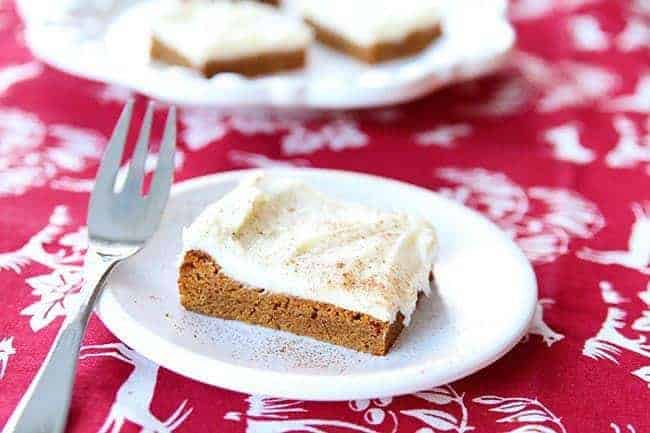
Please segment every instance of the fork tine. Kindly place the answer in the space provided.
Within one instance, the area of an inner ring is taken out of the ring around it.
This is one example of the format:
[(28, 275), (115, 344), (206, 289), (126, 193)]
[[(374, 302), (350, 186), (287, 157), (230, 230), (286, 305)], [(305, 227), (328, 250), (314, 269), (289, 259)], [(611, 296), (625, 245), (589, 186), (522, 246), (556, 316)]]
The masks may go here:
[(137, 143), (130, 163), (128, 169), (128, 174), (122, 192), (129, 195), (140, 195), (145, 171), (145, 163), (148, 151), (153, 112), (154, 112), (154, 103), (152, 100), (148, 105), (139, 134)]
[(115, 178), (119, 168), (127, 136), (132, 115), (134, 101), (131, 99), (126, 104), (121, 114), (117, 124), (109, 141), (99, 167), (94, 188), (90, 199), (92, 203), (92, 196), (99, 192), (109, 192), (113, 190)]
[(169, 111), (166, 122), (165, 130), (159, 152), (158, 160), (148, 197), (148, 208), (152, 215), (159, 215), (163, 210), (166, 204), (169, 194), (171, 185), (173, 180), (175, 148), (176, 144), (176, 109), (172, 106)]

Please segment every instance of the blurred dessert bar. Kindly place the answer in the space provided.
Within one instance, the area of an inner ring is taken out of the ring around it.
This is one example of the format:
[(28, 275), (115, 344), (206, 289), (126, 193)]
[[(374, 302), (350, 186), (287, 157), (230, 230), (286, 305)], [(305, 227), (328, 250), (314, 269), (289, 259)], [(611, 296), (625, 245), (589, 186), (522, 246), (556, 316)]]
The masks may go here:
[(314, 30), (318, 40), (329, 47), (368, 63), (378, 63), (416, 54), (428, 47), (441, 33), (439, 1), (415, 0), (293, 0), (305, 20)]
[(220, 72), (229, 72), (252, 76), (282, 72), (303, 67), (306, 62), (307, 50), (312, 40), (312, 33), (308, 26), (291, 16), (282, 15), (276, 8), (262, 3), (249, 1), (231, 2), (178, 1), (167, 5), (154, 20), (150, 52), (151, 58), (164, 63), (192, 68), (208, 78)]

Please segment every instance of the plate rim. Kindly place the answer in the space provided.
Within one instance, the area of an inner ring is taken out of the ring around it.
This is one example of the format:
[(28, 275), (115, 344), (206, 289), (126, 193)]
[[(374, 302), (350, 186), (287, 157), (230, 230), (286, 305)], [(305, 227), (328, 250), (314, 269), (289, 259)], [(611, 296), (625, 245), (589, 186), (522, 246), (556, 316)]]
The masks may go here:
[[(317, 401), (340, 401), (352, 399), (365, 399), (401, 395), (453, 382), (477, 372), (498, 360), (512, 349), (526, 334), (534, 314), (538, 296), (537, 280), (532, 265), (521, 250), (498, 226), (476, 211), (428, 189), (402, 181), (364, 173), (341, 170), (314, 168), (271, 168), (263, 170), (255, 169), (234, 170), (210, 174), (181, 181), (173, 186), (170, 198), (192, 189), (213, 183), (220, 183), (236, 180), (246, 175), (260, 171), (276, 173), (300, 172), (307, 176), (312, 175), (363, 177), (369, 180), (415, 189), (421, 193), (432, 194), (462, 211), (471, 213), (485, 224), (502, 233), (504, 242), (528, 275), (528, 311), (521, 318), (508, 337), (498, 340), (502, 344), (490, 346), (493, 350), (483, 352), (483, 357), (474, 357), (474, 362), (461, 361), (454, 368), (435, 373), (426, 370), (430, 363), (369, 373), (339, 374), (327, 374), (323, 375), (265, 370), (261, 368), (237, 365), (222, 361), (177, 345), (154, 333), (131, 318), (108, 288), (110, 279), (95, 309), (96, 314), (113, 335), (150, 360), (182, 376), (210, 385), (247, 394), (258, 394), (291, 399)], [(345, 378), (345, 392), (335, 386), (322, 388), (322, 380), (334, 377)], [(204, 365), (210, 363), (210, 369), (187, 368), (187, 365)], [(164, 353), (177, 354), (166, 358)], [(400, 378), (399, 382), (394, 380), (396, 373)], [(381, 383), (381, 387), (371, 385)]]

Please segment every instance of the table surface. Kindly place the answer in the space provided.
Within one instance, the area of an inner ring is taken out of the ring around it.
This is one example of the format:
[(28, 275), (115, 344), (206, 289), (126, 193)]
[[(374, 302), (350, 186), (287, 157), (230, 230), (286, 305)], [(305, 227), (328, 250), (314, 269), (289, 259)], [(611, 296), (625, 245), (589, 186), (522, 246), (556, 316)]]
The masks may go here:
[[(292, 165), (357, 170), (410, 182), (447, 194), (485, 214), (513, 236), (535, 265), (541, 299), (528, 336), (500, 361), (464, 380), (409, 396), (362, 401), (323, 403), (289, 401), (235, 393), (193, 382), (134, 355), (94, 317), (84, 344), (101, 346), (84, 350), (97, 356), (80, 360), (68, 432), (344, 432), (571, 432), (650, 432), (650, 341), (650, 57), (648, 53), (650, 6), (646, 0), (619, 1), (591, 0), (518, 0), (510, 8), (520, 38), (509, 67), (495, 76), (460, 85), (404, 106), (363, 111), (305, 113), (229, 112), (206, 109), (181, 109), (177, 180), (236, 168)], [(42, 361), (79, 288), (87, 200), (102, 149), (129, 90), (73, 78), (37, 62), (23, 44), (20, 24), (11, 2), (0, 3), (0, 275), (2, 279), (0, 325), (0, 426), (5, 422)], [(138, 116), (142, 116), (144, 98), (138, 97)]]

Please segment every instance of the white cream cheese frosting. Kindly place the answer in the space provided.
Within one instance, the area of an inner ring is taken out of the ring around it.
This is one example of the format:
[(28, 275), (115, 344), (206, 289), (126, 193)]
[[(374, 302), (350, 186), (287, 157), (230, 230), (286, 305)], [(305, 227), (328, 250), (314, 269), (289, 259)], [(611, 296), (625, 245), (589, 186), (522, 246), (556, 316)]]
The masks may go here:
[(431, 273), (436, 249), (436, 238), (432, 224), (405, 214), (382, 212), (360, 205), (336, 201), (311, 188), (300, 180), (274, 177), (260, 172), (244, 181), (220, 200), (206, 208), (190, 227), (183, 230), (183, 251), (198, 250), (210, 255), (227, 276), (244, 284), (271, 292), (331, 304), (348, 310), (363, 313), (385, 322), (393, 322), (399, 311), (408, 325), (420, 291), (429, 294)]
[(198, 0), (183, 1), (179, 0), (170, 0), (161, 3), (159, 15), (153, 19), (152, 34), (166, 45), (182, 54), (195, 66), (200, 66), (211, 60), (220, 60), (246, 57), (269, 52), (284, 52), (307, 48), (312, 40), (312, 31), (297, 18), (281, 14), (276, 8), (256, 2), (248, 1), (233, 2), (225, 1), (210, 2)]
[(437, 0), (292, 0), (291, 5), (296, 8), (306, 18), (321, 26), (342, 36), (348, 40), (358, 45), (367, 46), (382, 42), (394, 42), (399, 41), (414, 31), (427, 29), (437, 25), (440, 21), (440, 8)]

